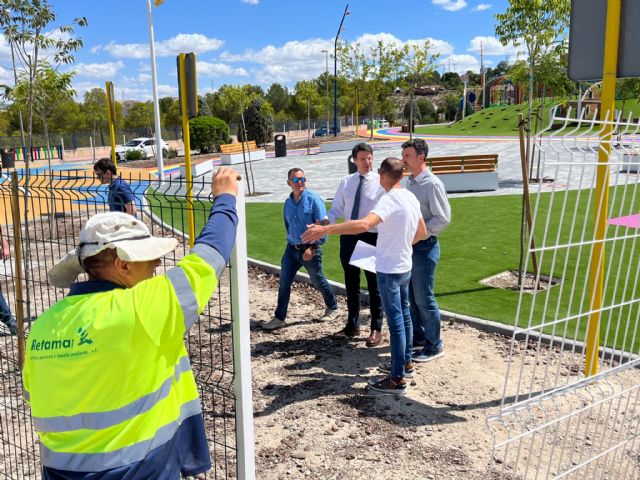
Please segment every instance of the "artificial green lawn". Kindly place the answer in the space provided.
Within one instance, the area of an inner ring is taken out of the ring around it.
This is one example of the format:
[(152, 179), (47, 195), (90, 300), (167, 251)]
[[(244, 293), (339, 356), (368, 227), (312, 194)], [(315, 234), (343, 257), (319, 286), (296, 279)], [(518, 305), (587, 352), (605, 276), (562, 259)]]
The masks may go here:
[[(487, 196), (451, 199), (452, 223), (440, 237), (442, 254), (437, 273), (436, 288), (439, 305), (442, 309), (513, 325), (519, 298), (519, 292), (486, 287), (478, 282), (483, 279), (504, 271), (517, 269), (519, 257), (519, 232), (521, 196)], [(247, 203), (248, 248), (250, 257), (278, 265), (286, 243), (281, 203)], [(586, 242), (592, 230), (592, 213), (587, 214), (589, 190), (561, 193), (555, 196), (549, 225), (557, 225), (549, 228), (546, 239), (536, 234), (537, 246), (563, 244), (569, 242), (569, 230), (574, 229), (573, 243), (580, 239), (584, 228)], [(568, 250), (571, 260), (563, 286), (554, 286), (549, 296), (545, 293), (538, 293), (533, 316), (535, 325), (541, 316), (544, 302), (548, 300), (547, 319), (552, 318), (556, 307), (561, 316), (587, 311), (588, 296), (581, 300), (587, 270), (588, 246), (582, 248), (578, 261), (578, 246)], [(618, 243), (608, 257), (623, 269), (612, 278), (624, 278), (628, 268), (631, 273), (631, 281), (625, 293), (622, 285), (614, 286), (612, 281), (607, 290), (607, 300), (615, 296), (617, 302), (629, 297), (635, 275), (640, 266), (632, 241), (628, 241), (623, 250)], [(148, 195), (148, 200), (155, 213), (181, 230), (186, 230), (183, 204), (178, 200)], [(328, 278), (342, 282), (343, 276), (338, 254), (339, 249), (337, 237), (330, 237), (324, 249), (324, 270)], [(623, 321), (615, 343), (620, 347), (624, 336), (628, 348), (631, 341), (638, 345), (634, 329), (639, 313), (637, 303), (632, 303), (622, 313)], [(630, 186), (623, 202), (623, 187), (611, 190), (610, 199), (615, 211), (628, 212), (633, 193)], [(208, 202), (196, 202), (196, 231), (200, 230), (208, 216), (209, 206)], [(527, 324), (532, 296), (524, 295), (520, 318), (522, 327)], [(563, 277), (562, 268), (567, 249), (555, 254), (557, 264), (552, 276)], [(541, 272), (550, 274), (554, 252), (548, 251), (543, 254)], [(548, 193), (541, 197), (539, 212), (546, 212), (551, 198)], [(587, 321), (586, 316), (580, 321), (578, 339), (583, 340)], [(540, 214), (537, 222), (541, 229), (547, 222), (547, 215)], [(636, 230), (621, 228), (617, 235), (633, 234)], [(575, 331), (577, 321), (572, 321), (568, 328), (570, 334)], [(607, 344), (613, 344), (614, 333), (612, 329)], [(572, 299), (571, 291), (575, 280), (576, 289)], [(606, 334), (604, 325), (601, 333), (603, 342)], [(609, 227), (609, 236), (613, 235), (616, 229)], [(609, 318), (606, 314), (602, 316), (605, 324)], [(554, 328), (549, 327), (544, 330), (549, 334)], [(628, 317), (630, 328), (625, 332)], [(566, 212), (564, 218), (560, 218), (562, 210)], [(564, 325), (555, 331), (562, 333)], [(618, 210), (622, 202), (626, 208)]]
[[(494, 136), (518, 136), (518, 114), (522, 113), (526, 117), (528, 112), (526, 102), (517, 105), (505, 106), (497, 106), (483, 109), (469, 116), (462, 120), (450, 125), (432, 126), (416, 128), (416, 133), (434, 135)], [(541, 102), (540, 119), (538, 123), (538, 131), (542, 130), (548, 126), (550, 110), (558, 101), (553, 102), (549, 100), (544, 102), (535, 101), (532, 108), (534, 115)], [(636, 100), (626, 100), (624, 119), (631, 113), (637, 118), (640, 114), (640, 103)], [(616, 108), (622, 108), (622, 101), (616, 101)], [(535, 128), (535, 118), (533, 124)]]

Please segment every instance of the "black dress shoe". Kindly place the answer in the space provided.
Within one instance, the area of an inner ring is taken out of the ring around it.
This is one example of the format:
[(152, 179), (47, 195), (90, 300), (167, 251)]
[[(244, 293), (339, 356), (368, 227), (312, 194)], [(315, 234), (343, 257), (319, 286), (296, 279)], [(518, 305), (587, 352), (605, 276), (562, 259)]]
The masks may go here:
[(341, 337), (352, 338), (357, 336), (361, 333), (359, 328), (352, 328), (346, 327), (333, 334), (334, 337)]

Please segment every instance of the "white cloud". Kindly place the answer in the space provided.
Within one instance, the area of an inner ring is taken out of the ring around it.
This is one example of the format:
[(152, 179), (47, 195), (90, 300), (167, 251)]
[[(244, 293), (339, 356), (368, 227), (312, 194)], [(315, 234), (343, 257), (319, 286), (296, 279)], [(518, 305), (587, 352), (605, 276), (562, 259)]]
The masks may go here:
[(467, 51), (477, 53), (479, 54), (481, 50), (481, 44), (484, 55), (493, 55), (507, 57), (514, 59), (519, 56), (524, 54), (524, 49), (521, 47), (517, 47), (510, 43), (506, 45), (502, 45), (498, 39), (494, 37), (484, 36), (476, 36), (470, 41), (470, 45)]
[(466, 8), (467, 4), (466, 0), (432, 0), (432, 4), (439, 6), (448, 11), (457, 11)]
[(259, 0), (240, 0), (244, 3), (252, 5), (257, 5), (259, 2)]
[(113, 77), (124, 67), (124, 63), (120, 60), (116, 62), (96, 63), (85, 64), (85, 63), (74, 64), (73, 68), (79, 76), (83, 76), (95, 78), (109, 79)]
[[(480, 62), (476, 57), (466, 54), (460, 54), (458, 55), (451, 55), (441, 60), (441, 65), (443, 65), (446, 71), (454, 71), (460, 74), (465, 73), (469, 70), (476, 72), (480, 72)], [(485, 61), (485, 65), (489, 63)]]
[[(200, 54), (216, 50), (224, 44), (223, 40), (208, 37), (202, 34), (183, 34), (181, 33), (169, 39), (155, 42), (155, 52), (157, 57), (166, 57), (175, 55), (185, 52), (193, 52)], [(121, 44), (111, 42), (104, 45), (99, 45), (91, 49), (92, 54), (101, 51), (107, 52), (112, 56), (118, 58), (126, 58), (141, 59), (149, 57), (149, 45), (141, 43)]]
[[(267, 84), (275, 82), (291, 84), (297, 81), (315, 78), (325, 71), (325, 49), (333, 55), (333, 39), (326, 39), (316, 38), (299, 41), (290, 41), (281, 46), (268, 45), (259, 50), (247, 50), (239, 54), (224, 52), (220, 55), (219, 59), (225, 62), (243, 62), (256, 64), (262, 66), (255, 71), (255, 76), (258, 82)], [(382, 32), (375, 34), (364, 34), (354, 40), (353, 43), (360, 43), (366, 52), (380, 40), (387, 42), (394, 42), (399, 46), (406, 44), (418, 44), (423, 43), (425, 39), (412, 39), (403, 41), (391, 34)], [(433, 46), (432, 53), (439, 53), (445, 55), (451, 54), (454, 50), (452, 45), (445, 41), (437, 39), (429, 39)]]
[(224, 63), (213, 63), (202, 61), (197, 61), (197, 71), (199, 75), (203, 75), (209, 77), (234, 76), (248, 76), (248, 72), (242, 67), (236, 68)]
[(472, 11), (477, 12), (484, 11), (489, 9), (493, 6), (491, 4), (487, 4), (481, 3), (472, 9)]

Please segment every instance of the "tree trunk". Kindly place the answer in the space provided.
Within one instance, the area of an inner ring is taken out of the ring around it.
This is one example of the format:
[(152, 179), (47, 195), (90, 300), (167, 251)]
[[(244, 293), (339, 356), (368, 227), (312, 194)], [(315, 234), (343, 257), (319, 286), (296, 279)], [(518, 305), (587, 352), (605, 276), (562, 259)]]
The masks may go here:
[[(310, 127), (310, 101), (311, 100), (307, 99), (307, 114), (308, 112), (307, 121), (308, 138), (307, 147), (307, 155), (310, 155), (310, 140), (311, 136)], [(327, 135), (329, 135), (329, 132), (327, 132)]]
[(413, 126), (414, 128), (413, 122), (414, 124), (414, 91), (413, 87), (411, 92), (410, 99), (410, 111), (409, 128), (410, 140), (412, 140)]

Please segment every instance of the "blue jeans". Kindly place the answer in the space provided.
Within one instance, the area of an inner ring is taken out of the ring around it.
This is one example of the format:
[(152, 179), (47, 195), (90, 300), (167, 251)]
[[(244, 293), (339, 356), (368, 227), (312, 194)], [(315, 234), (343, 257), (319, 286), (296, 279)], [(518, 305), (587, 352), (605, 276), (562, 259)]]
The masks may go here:
[(311, 260), (307, 261), (303, 260), (304, 248), (298, 248), (288, 243), (281, 260), (281, 268), (277, 307), (275, 311), (275, 317), (283, 321), (286, 319), (292, 284), (296, 274), (300, 268), (304, 266), (308, 273), (314, 287), (319, 290), (323, 297), (326, 307), (334, 310), (338, 308), (336, 299), (331, 287), (325, 277), (322, 270), (322, 248), (319, 244), (315, 249), (315, 253)]
[(11, 329), (11, 328), (16, 329), (16, 321), (11, 312), (10, 308), (1, 292), (0, 294), (0, 323), (2, 323)]
[(413, 330), (409, 304), (409, 285), (411, 278), (411, 272), (392, 274), (376, 272), (383, 309), (387, 317), (390, 335), (391, 353), (391, 378), (396, 379), (404, 378), (404, 366), (412, 360), (413, 336)]
[(437, 237), (433, 236), (414, 245), (412, 259), (413, 264), (410, 291), (411, 314), (414, 328), (416, 343), (424, 343), (424, 348), (421, 353), (430, 355), (438, 353), (442, 350), (441, 331), (441, 315), (436, 301), (434, 288), (436, 267), (440, 257), (440, 249)]

